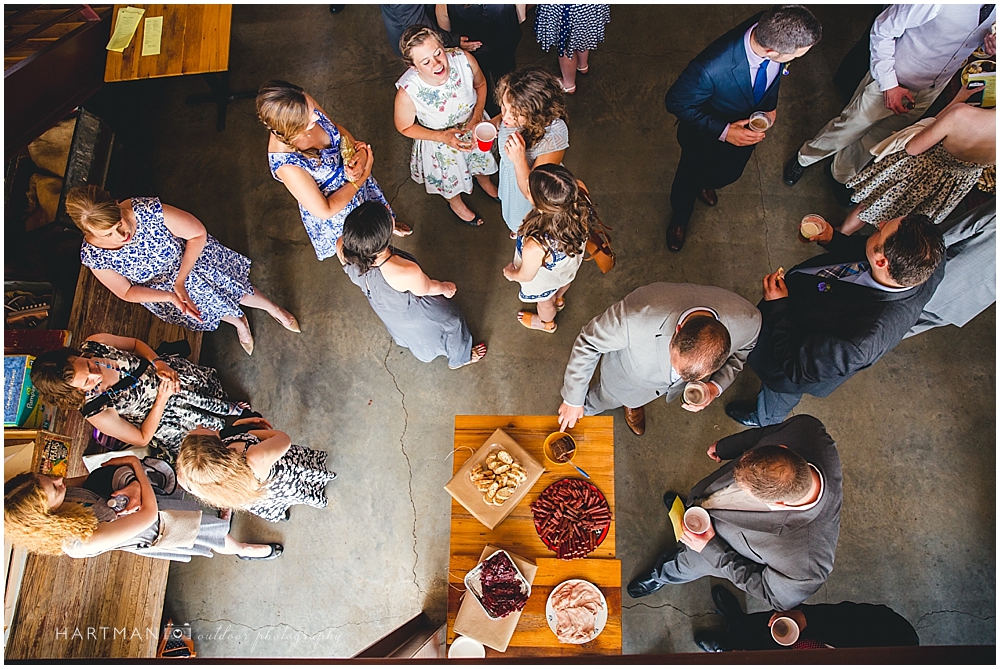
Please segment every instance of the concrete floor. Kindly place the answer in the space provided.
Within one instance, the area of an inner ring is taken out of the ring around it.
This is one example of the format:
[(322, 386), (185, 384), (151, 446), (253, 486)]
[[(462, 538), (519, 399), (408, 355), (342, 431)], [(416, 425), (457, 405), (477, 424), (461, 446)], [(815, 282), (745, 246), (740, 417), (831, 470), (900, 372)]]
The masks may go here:
[[(826, 36), (783, 82), (777, 122), (737, 183), (722, 190), (714, 210), (698, 205), (683, 253), (668, 253), (664, 241), (669, 187), (679, 156), (672, 117), (663, 108), (663, 95), (689, 60), (712, 40), (763, 6), (615, 6), (606, 39), (568, 104), (571, 145), (564, 163), (588, 184), (613, 234), (619, 267), (605, 277), (589, 264), (581, 270), (553, 337), (528, 332), (515, 322), (516, 290), (499, 272), (513, 252), (497, 205), (477, 190), (469, 201), (489, 222), (479, 230), (455, 223), (443, 201), (409, 179), (409, 142), (392, 128), (393, 83), (404, 67), (391, 55), (376, 6), (356, 5), (333, 17), (325, 6), (235, 6), (230, 57), (233, 89), (254, 89), (267, 78), (285, 78), (311, 91), (336, 121), (375, 147), (375, 174), (400, 218), (417, 230), (398, 246), (414, 253), (430, 276), (454, 281), (471, 330), (491, 347), (483, 364), (451, 372), (443, 359), (424, 365), (395, 345), (335, 259), (317, 262), (290, 194), (267, 173), (266, 136), (249, 100), (232, 104), (225, 133), (216, 133), (214, 108), (185, 106), (183, 99), (205, 87), (195, 76), (115, 86), (128, 110), (142, 123), (155, 195), (200, 217), (219, 240), (253, 259), (253, 284), (298, 315), (304, 333), (294, 336), (261, 312), (249, 313), (258, 348), (248, 359), (228, 325), (205, 337), (203, 361), (217, 366), (232, 396), (246, 398), (298, 443), (328, 450), (339, 479), (329, 485), (329, 509), (295, 508), (287, 525), (240, 517), (233, 530), (242, 540), (283, 541), (286, 553), (279, 561), (247, 564), (225, 556), (172, 565), (165, 607), (175, 620), (191, 622), (202, 657), (348, 657), (421, 611), (444, 620), (451, 498), (441, 488), (450, 479), (453, 415), (462, 413), (519, 414), (556, 412), (567, 354), (582, 325), (636, 287), (660, 280), (721, 285), (757, 303), (761, 276), (779, 266), (790, 267), (814, 252), (794, 239), (795, 222), (807, 211), (842, 219), (820, 167), (809, 170), (794, 190), (781, 183), (782, 165), (797, 147), (843, 107), (830, 81), (842, 57), (867, 28), (870, 7), (816, 6)], [(844, 466), (845, 499), (836, 569), (811, 602), (861, 601), (888, 604), (912, 621), (925, 644), (995, 644), (995, 308), (960, 330), (948, 327), (909, 340), (825, 400), (806, 397), (796, 411), (820, 417), (838, 443)], [(748, 369), (718, 403), (698, 415), (656, 402), (648, 407), (646, 436), (635, 438), (616, 410), (617, 524), (624, 582), (651, 563), (668, 531), (659, 495), (667, 488), (685, 490), (716, 467), (703, 453), (709, 443), (739, 429), (722, 411), (725, 400), (753, 397), (759, 382)], [(625, 598), (624, 652), (694, 651), (692, 632), (719, 624), (706, 578), (638, 601)], [(555, 55), (541, 53), (527, 23), (517, 62), (557, 70)]]

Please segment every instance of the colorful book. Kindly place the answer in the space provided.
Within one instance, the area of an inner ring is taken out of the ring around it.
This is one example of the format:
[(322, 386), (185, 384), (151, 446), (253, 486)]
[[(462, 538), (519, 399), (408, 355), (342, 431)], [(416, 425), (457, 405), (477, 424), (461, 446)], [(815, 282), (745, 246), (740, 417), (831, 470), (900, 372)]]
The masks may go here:
[(31, 385), (30, 374), (31, 367), (35, 357), (28, 355), (4, 355), (4, 427), (31, 427), (30, 420), (41, 421), (41, 412), (38, 391)]

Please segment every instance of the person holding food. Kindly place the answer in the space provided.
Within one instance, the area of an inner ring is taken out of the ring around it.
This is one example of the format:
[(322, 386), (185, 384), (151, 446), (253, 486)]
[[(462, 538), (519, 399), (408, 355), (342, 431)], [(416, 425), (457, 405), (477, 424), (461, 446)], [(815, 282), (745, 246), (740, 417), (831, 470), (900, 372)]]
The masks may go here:
[(583, 261), (585, 248), (591, 227), (598, 223), (584, 188), (566, 168), (560, 165), (544, 164), (532, 170), (528, 177), (530, 195), (534, 206), (519, 227), (516, 241), (514, 259), (501, 270), (506, 280), (520, 283), (519, 298), (522, 302), (536, 302), (538, 313), (522, 310), (517, 313), (518, 321), (527, 328), (554, 334), (556, 330), (555, 315), (565, 307), (565, 296)]
[[(780, 612), (795, 608), (820, 588), (833, 569), (843, 498), (841, 464), (836, 445), (819, 420), (809, 415), (798, 415), (778, 425), (744, 431), (719, 440), (708, 447), (706, 455), (717, 462), (732, 461), (694, 485), (686, 499), (687, 507), (698, 506), (708, 511), (710, 525), (699, 535), (685, 527), (679, 541), (659, 557), (654, 565), (628, 584), (627, 591), (631, 598), (647, 597), (666, 585), (690, 582), (706, 576), (725, 579)], [(662, 499), (669, 510), (679, 495), (668, 491)]]
[(797, 183), (807, 167), (831, 156), (835, 157), (827, 170), (844, 205), (848, 203), (844, 185), (860, 172), (871, 159), (868, 149), (921, 117), (934, 101), (974, 49), (982, 45), (987, 56), (996, 54), (996, 36), (991, 32), (996, 19), (995, 4), (890, 4), (876, 19), (871, 29), (871, 69), (839, 116), (831, 120), (785, 164), (783, 181), (790, 186)]
[(162, 459), (172, 462), (183, 438), (189, 431), (201, 426), (222, 429), (227, 416), (239, 415), (247, 405), (230, 401), (214, 369), (196, 365), (178, 355), (169, 354), (159, 355), (145, 343), (136, 339), (103, 333), (89, 336), (78, 349), (66, 348), (42, 353), (34, 361), (31, 372), (32, 383), (46, 402), (67, 409), (79, 409), (88, 422), (105, 434), (133, 446), (152, 446)]
[(242, 509), (271, 522), (286, 521), (290, 516), (290, 505), (304, 504), (317, 508), (326, 508), (328, 502), (325, 491), (326, 484), (337, 476), (326, 468), (327, 452), (292, 444), (290, 437), (284, 432), (273, 430), (268, 422), (258, 416), (237, 419), (232, 426), (221, 431), (200, 428), (189, 432), (181, 443), (177, 459), (177, 478), (180, 485), (209, 505), (221, 509)]
[[(94, 557), (110, 550), (122, 550), (153, 558), (189, 562), (192, 556), (212, 557), (213, 553), (236, 555), (243, 560), (270, 560), (282, 555), (283, 547), (280, 543), (259, 544), (239, 542), (229, 534), (229, 521), (203, 513), (196, 502), (157, 495), (141, 462), (134, 455), (110, 459), (88, 476), (67, 479), (28, 472), (15, 476), (5, 484), (4, 503), (4, 529), (6, 538), (32, 552), (47, 555), (68, 555), (74, 558)], [(109, 503), (126, 496), (127, 506), (117, 512)]]
[[(704, 381), (707, 395), (699, 405), (683, 404), (684, 409), (697, 412), (704, 409), (731, 385), (756, 343), (761, 323), (760, 311), (735, 293), (717, 287), (689, 284), (655, 283), (635, 290), (584, 326), (573, 347), (567, 366), (561, 393), (563, 401), (558, 410), (561, 431), (572, 428), (582, 415), (593, 415), (625, 405), (625, 422), (634, 434), (643, 435), (645, 428), (644, 405), (662, 396), (668, 403), (681, 396), (688, 382)], [(600, 382), (590, 383), (599, 364)]]
[(975, 92), (963, 87), (951, 104), (939, 113), (936, 119), (921, 121), (926, 125), (908, 140), (903, 148), (878, 159), (849, 181), (846, 186), (853, 189), (852, 201), (859, 204), (848, 214), (839, 230), (848, 236), (862, 227), (909, 214), (924, 214), (936, 224), (941, 223), (976, 185), (986, 167), (996, 163), (996, 108), (984, 109), (963, 103)]
[(396, 344), (409, 349), (419, 361), (429, 362), (442, 355), (447, 357), (450, 370), (479, 362), (487, 353), (486, 343), (473, 344), (473, 339), (459, 305), (452, 301), (457, 289), (454, 283), (432, 280), (423, 272), (413, 256), (390, 246), (392, 231), (392, 219), (387, 209), (378, 203), (363, 203), (348, 216), (344, 225), (344, 234), (337, 243), (338, 256), (348, 277), (363, 291), (372, 308), (383, 322)]

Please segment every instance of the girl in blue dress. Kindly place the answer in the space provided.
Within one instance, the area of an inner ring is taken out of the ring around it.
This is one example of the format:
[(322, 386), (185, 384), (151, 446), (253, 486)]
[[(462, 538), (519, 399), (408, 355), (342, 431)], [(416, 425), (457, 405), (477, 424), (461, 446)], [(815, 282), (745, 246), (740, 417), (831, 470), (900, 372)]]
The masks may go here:
[(197, 331), (215, 331), (222, 320), (236, 327), (241, 345), (248, 354), (253, 354), (254, 341), (241, 306), (266, 310), (284, 327), (294, 332), (301, 331), (294, 316), (259, 292), (249, 283), (250, 259), (220, 244), (192, 214), (162, 203), (156, 198), (133, 198), (119, 203), (106, 191), (92, 185), (71, 190), (66, 199), (66, 211), (84, 235), (80, 259), (110, 291), (127, 302), (140, 303), (163, 321)]
[[(272, 176), (284, 185), (298, 202), (301, 218), (319, 260), (323, 260), (336, 254), (336, 243), (341, 235), (346, 216), (364, 201), (377, 201), (390, 208), (383, 192), (372, 175), (373, 155), (370, 145), (355, 140), (346, 129), (332, 122), (313, 97), (294, 84), (278, 80), (267, 81), (260, 89), (256, 101), (258, 117), (269, 130), (268, 159)], [(395, 221), (393, 233), (398, 236), (408, 236), (412, 231), (409, 226)]]

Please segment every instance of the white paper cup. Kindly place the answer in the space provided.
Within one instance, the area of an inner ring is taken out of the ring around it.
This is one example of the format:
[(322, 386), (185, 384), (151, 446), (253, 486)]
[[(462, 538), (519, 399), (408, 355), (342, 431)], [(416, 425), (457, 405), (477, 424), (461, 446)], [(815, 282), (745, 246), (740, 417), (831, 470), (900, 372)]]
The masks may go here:
[(702, 507), (695, 506), (687, 509), (683, 517), (684, 526), (691, 532), (695, 534), (704, 534), (711, 526), (711, 521), (709, 513)]
[(486, 653), (484, 645), (478, 641), (466, 636), (457, 636), (449, 648), (448, 653), (448, 658), (456, 659), (461, 658), (485, 658)]
[(485, 152), (490, 150), (497, 135), (497, 129), (492, 123), (486, 122), (481, 122), (475, 126), (474, 133), (480, 151)]
[(790, 617), (783, 616), (776, 619), (771, 626), (771, 634), (773, 639), (779, 644), (783, 646), (791, 646), (798, 640), (800, 632), (799, 628), (796, 622)]
[(707, 400), (709, 396), (709, 392), (706, 384), (698, 381), (687, 383), (683, 392), (683, 399), (685, 403), (696, 406), (704, 404)]

